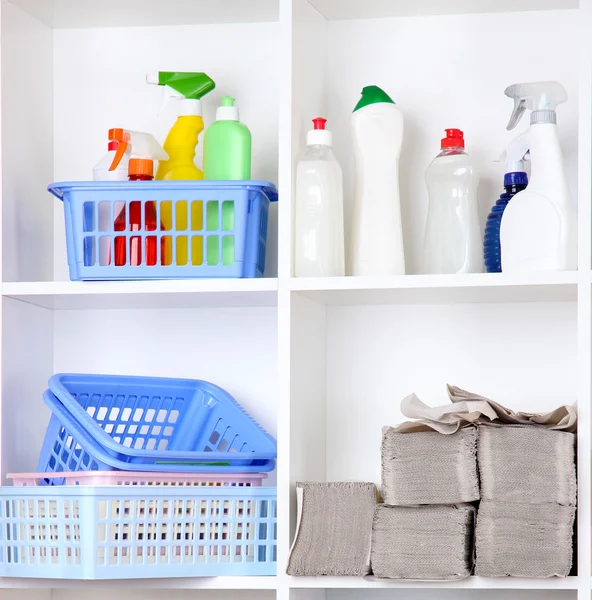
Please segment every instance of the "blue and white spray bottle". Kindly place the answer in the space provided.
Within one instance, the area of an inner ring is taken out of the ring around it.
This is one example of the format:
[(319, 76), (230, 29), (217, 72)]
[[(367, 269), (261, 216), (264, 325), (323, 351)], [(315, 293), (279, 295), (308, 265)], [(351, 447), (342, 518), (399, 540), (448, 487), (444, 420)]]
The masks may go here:
[(492, 208), (487, 218), (484, 235), (484, 261), (487, 273), (502, 272), (501, 261), (500, 228), (502, 217), (508, 203), (514, 195), (526, 188), (528, 184), (528, 178), (524, 168), (524, 161), (528, 152), (528, 140), (526, 132), (511, 141), (500, 160), (506, 162), (506, 172), (504, 176), (504, 185), (505, 191), (500, 197)]
[(504, 211), (500, 231), (500, 239), (502, 254), (502, 271), (507, 272), (519, 272), (573, 270), (577, 268), (577, 219), (575, 208), (572, 204), (557, 129), (556, 107), (567, 100), (567, 93), (561, 84), (555, 81), (515, 84), (505, 90), (506, 95), (514, 100), (514, 108), (507, 130), (513, 129), (527, 109), (531, 111), (528, 135), (528, 146), (530, 150), (531, 168), (530, 182), (526, 189), (516, 194)]

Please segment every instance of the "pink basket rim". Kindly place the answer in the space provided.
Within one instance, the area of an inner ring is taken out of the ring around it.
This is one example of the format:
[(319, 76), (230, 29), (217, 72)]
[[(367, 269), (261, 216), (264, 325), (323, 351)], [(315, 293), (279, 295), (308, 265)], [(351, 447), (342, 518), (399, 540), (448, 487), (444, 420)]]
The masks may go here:
[(42, 479), (48, 479), (83, 480), (103, 480), (111, 482), (118, 481), (132, 481), (141, 482), (145, 481), (180, 482), (204, 481), (213, 482), (234, 482), (239, 483), (253, 481), (261, 481), (269, 477), (264, 473), (179, 473), (157, 472), (111, 471), (81, 471), (77, 472), (57, 472), (35, 473), (11, 473), (6, 476), (16, 484), (25, 480), (33, 480), (37, 482)]

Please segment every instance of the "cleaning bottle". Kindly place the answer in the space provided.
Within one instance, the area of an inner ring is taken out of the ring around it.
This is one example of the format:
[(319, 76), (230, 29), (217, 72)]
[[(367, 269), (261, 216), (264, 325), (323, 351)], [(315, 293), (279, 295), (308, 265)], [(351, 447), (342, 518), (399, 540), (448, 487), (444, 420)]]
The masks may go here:
[(320, 117), (313, 120), (314, 129), (307, 134), (307, 149), (297, 168), (295, 226), (295, 277), (326, 276), (345, 276), (344, 253), (343, 206), (343, 194), (342, 171), (332, 152), (332, 133), (325, 129), (326, 119)]
[[(138, 132), (122, 129), (110, 129), (109, 134), (109, 139), (118, 143), (116, 154), (110, 168), (113, 171), (117, 169), (124, 156), (129, 156), (128, 167), (128, 176), (130, 181), (148, 181), (153, 180), (154, 160), (168, 160), (168, 155), (152, 135), (148, 133)], [(157, 214), (155, 202), (146, 202), (144, 220), (142, 218), (142, 205), (141, 201), (129, 202), (127, 216), (125, 205), (114, 220), (114, 231), (126, 231), (126, 219), (130, 231), (141, 231), (144, 221), (144, 231), (157, 231)], [(147, 236), (146, 241), (146, 253), (144, 262), (142, 258), (142, 251), (141, 236), (131, 236), (129, 246), (129, 266), (136, 266), (143, 265), (152, 266), (157, 264), (157, 253), (156, 236)], [(122, 266), (127, 264), (126, 236), (115, 236), (114, 243), (114, 265)], [(170, 264), (164, 262), (164, 256), (161, 242), (161, 264)]]
[(127, 181), (128, 177), (128, 159), (121, 160), (119, 166), (114, 170), (110, 170), (111, 165), (116, 155), (116, 151), (118, 147), (118, 142), (114, 140), (108, 141), (108, 153), (97, 163), (93, 169), (93, 177), (94, 181)]
[(354, 205), (353, 210), (351, 260), (350, 272), (354, 275), (405, 275), (405, 268), (400, 203), (398, 167), (403, 137), (403, 114), (388, 95), (376, 85), (362, 89), (362, 96), (355, 108), (352, 117), (352, 134), (355, 165)]
[(528, 138), (523, 134), (514, 139), (508, 146), (506, 151), (500, 160), (506, 161), (506, 172), (504, 176), (504, 185), (505, 191), (500, 197), (492, 208), (487, 218), (484, 235), (484, 260), (487, 272), (501, 272), (500, 225), (504, 211), (508, 203), (516, 193), (525, 189), (528, 184), (528, 178), (524, 168), (524, 161), (528, 152)]
[[(202, 113), (201, 98), (215, 88), (215, 83), (206, 73), (178, 72), (160, 72), (147, 73), (147, 83), (164, 86), (163, 106), (170, 98), (176, 102), (178, 118), (165, 139), (164, 148), (170, 158), (165, 161), (160, 161), (156, 175), (156, 180), (203, 180), (204, 174), (194, 163), (198, 137), (204, 128)], [(186, 201), (180, 201), (175, 204), (175, 222), (177, 230), (188, 230), (188, 205)], [(177, 247), (176, 259), (178, 265), (185, 265), (188, 261), (188, 236), (181, 236), (176, 239)], [(173, 220), (172, 203), (166, 203), (161, 210), (161, 220), (167, 230), (172, 229)], [(201, 230), (204, 215), (199, 211), (191, 209), (191, 230)], [(168, 265), (172, 258), (172, 240), (166, 239), (165, 255)]]
[(444, 274), (482, 272), (483, 268), (481, 231), (479, 223), (477, 197), (477, 189), (479, 177), (465, 148), (464, 133), (458, 129), (446, 129), (446, 137), (441, 140), (441, 151), (427, 168), (425, 178), (428, 191), (429, 203), (424, 242), (423, 265), (422, 272), (429, 274)]
[(239, 109), (234, 105), (235, 99), (227, 96), (222, 98), (221, 103), (216, 112), (216, 121), (207, 128), (204, 138), (204, 175), (206, 180), (249, 180), (251, 176), (251, 134), (248, 128), (239, 121)]
[(515, 127), (526, 110), (531, 110), (528, 143), (532, 163), (530, 181), (526, 189), (517, 193), (507, 206), (502, 217), (500, 233), (502, 272), (523, 272), (549, 270), (572, 270), (577, 268), (577, 217), (571, 201), (556, 124), (556, 107), (567, 100), (567, 93), (560, 83), (553, 81), (544, 82), (513, 84), (505, 90), (506, 96), (514, 99), (514, 109), (507, 128), (511, 130)]

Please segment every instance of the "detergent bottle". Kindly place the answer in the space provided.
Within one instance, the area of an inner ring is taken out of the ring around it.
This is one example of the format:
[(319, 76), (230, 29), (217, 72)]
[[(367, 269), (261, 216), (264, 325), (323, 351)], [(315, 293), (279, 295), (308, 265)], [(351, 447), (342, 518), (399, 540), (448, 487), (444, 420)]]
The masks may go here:
[[(128, 166), (128, 176), (130, 181), (149, 181), (153, 179), (154, 165), (154, 160), (168, 160), (168, 155), (152, 135), (148, 133), (138, 132), (122, 129), (111, 129), (109, 133), (109, 140), (119, 143), (110, 170), (115, 171), (125, 156), (129, 155)], [(132, 266), (153, 266), (157, 264), (157, 236), (146, 236), (145, 258), (142, 257), (142, 236), (130, 236), (129, 241), (129, 260), (128, 262), (126, 236), (115, 236), (114, 243), (114, 265), (121, 266), (128, 264)], [(125, 205), (120, 211), (114, 221), (114, 231), (126, 231), (126, 224), (129, 231), (143, 231), (148, 232), (157, 230), (157, 214), (155, 202), (145, 202), (145, 214), (142, 220), (142, 205), (140, 201), (127, 203), (127, 215)], [(166, 264), (163, 250), (162, 237), (161, 244), (161, 263)]]
[(405, 266), (399, 192), (399, 161), (403, 137), (403, 113), (383, 90), (375, 85), (363, 88), (361, 98), (355, 107), (352, 116), (352, 136), (355, 166), (354, 202), (352, 228), (351, 275), (405, 275)]
[(441, 151), (427, 168), (425, 176), (429, 199), (429, 205), (425, 233), (422, 271), (427, 274), (449, 274), (482, 272), (483, 268), (481, 231), (479, 221), (477, 198), (477, 191), (479, 176), (470, 156), (465, 150), (464, 132), (459, 129), (446, 129), (446, 135), (441, 141)]
[(517, 193), (525, 189), (528, 184), (528, 178), (524, 165), (528, 152), (528, 139), (525, 133), (512, 140), (500, 160), (506, 162), (506, 171), (504, 177), (504, 185), (505, 191), (500, 197), (492, 208), (488, 216), (485, 227), (483, 252), (485, 265), (487, 272), (501, 272), (501, 260), (500, 227), (503, 214), (508, 203)]
[[(178, 72), (160, 72), (147, 73), (147, 83), (164, 87), (163, 105), (170, 99), (174, 100), (177, 107), (178, 118), (166, 137), (164, 148), (170, 158), (159, 163), (156, 180), (203, 180), (204, 174), (195, 164), (195, 154), (199, 134), (205, 129), (202, 114), (201, 98), (215, 88), (215, 83), (206, 73)], [(182, 201), (175, 204), (176, 230), (186, 230), (188, 222), (188, 207), (187, 202)], [(176, 257), (178, 265), (185, 265), (188, 261), (188, 247), (187, 236), (180, 236), (177, 240), (177, 250)], [(161, 211), (161, 220), (167, 230), (171, 230), (173, 221), (172, 204), (166, 204)], [(200, 230), (203, 222), (203, 215), (197, 211), (191, 210), (191, 230)], [(165, 253), (169, 261), (172, 256), (172, 241), (167, 240)]]
[(248, 128), (239, 121), (239, 111), (235, 104), (235, 99), (227, 96), (222, 98), (221, 103), (216, 112), (216, 121), (207, 128), (204, 137), (204, 177), (209, 180), (249, 180), (251, 176), (251, 134)]
[(294, 269), (296, 277), (327, 276), (345, 276), (344, 255), (343, 193), (342, 171), (332, 152), (332, 132), (325, 129), (326, 119), (320, 117), (313, 120), (314, 129), (308, 132), (306, 152), (297, 165), (295, 223), (294, 233), (295, 241), (295, 258)]
[(512, 84), (505, 91), (506, 95), (514, 100), (514, 108), (507, 129), (511, 130), (516, 126), (527, 109), (531, 111), (530, 124), (527, 136), (532, 166), (529, 186), (515, 195), (505, 208), (501, 222), (500, 236), (501, 252), (501, 267), (503, 272), (520, 272), (562, 270), (572, 270), (577, 268), (577, 218), (570, 196), (557, 129), (556, 107), (567, 100), (567, 94), (563, 86), (554, 80), (545, 82)]

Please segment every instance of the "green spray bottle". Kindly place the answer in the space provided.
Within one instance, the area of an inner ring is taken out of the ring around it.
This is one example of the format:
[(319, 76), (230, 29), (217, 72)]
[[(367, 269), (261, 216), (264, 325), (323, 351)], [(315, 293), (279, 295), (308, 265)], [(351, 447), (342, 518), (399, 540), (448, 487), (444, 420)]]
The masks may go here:
[(207, 128), (204, 139), (204, 175), (206, 180), (249, 180), (251, 176), (251, 134), (248, 128), (239, 121), (239, 109), (234, 105), (235, 99), (227, 96), (222, 99), (221, 104), (216, 113), (216, 121)]

